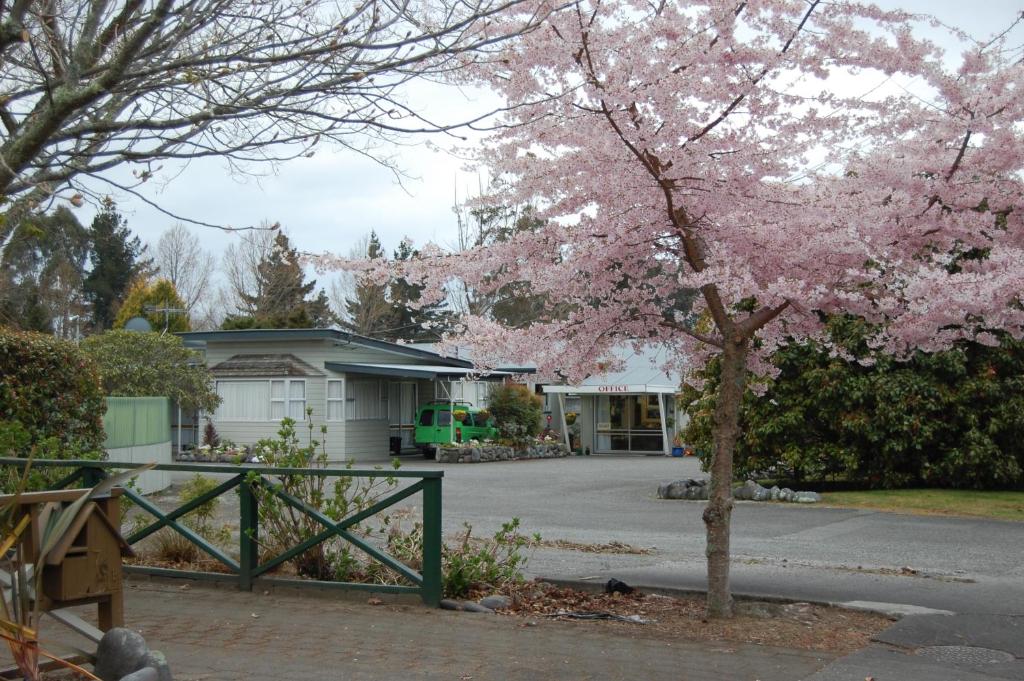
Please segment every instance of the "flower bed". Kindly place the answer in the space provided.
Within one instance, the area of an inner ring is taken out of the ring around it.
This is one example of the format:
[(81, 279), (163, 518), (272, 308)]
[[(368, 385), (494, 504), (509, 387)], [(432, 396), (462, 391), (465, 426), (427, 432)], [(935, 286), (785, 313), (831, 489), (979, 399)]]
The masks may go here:
[(514, 447), (501, 445), (483, 444), (456, 446), (443, 446), (438, 448), (437, 461), (441, 463), (472, 463), (532, 459), (558, 458), (570, 456), (570, 452), (563, 443), (551, 442), (539, 442), (520, 447)]

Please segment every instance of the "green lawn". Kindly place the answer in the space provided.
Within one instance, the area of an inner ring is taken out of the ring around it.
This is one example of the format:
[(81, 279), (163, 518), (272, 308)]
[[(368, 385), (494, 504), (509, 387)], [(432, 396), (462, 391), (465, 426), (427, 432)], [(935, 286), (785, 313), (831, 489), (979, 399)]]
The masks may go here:
[(823, 493), (822, 505), (871, 509), (883, 511), (914, 514), (982, 517), (1005, 520), (1024, 521), (1024, 491), (989, 491), (926, 489), (909, 489), (905, 490), (878, 490)]

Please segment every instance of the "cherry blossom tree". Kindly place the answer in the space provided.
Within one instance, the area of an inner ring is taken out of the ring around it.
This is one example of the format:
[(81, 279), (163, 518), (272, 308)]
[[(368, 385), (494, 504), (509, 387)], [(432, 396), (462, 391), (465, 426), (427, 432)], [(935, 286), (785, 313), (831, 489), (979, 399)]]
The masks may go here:
[[(668, 345), (680, 367), (699, 366), (708, 353), (720, 354), (722, 378), (715, 406), (710, 499), (706, 509), (709, 616), (732, 615), (729, 579), (732, 463), (741, 397), (752, 376), (771, 375), (767, 354), (784, 343), (811, 338), (824, 341), (822, 319), (833, 312), (862, 316), (878, 329), (872, 343), (902, 357), (915, 348), (937, 350), (960, 338), (994, 342), (993, 328), (1020, 337), (1024, 328), (1021, 203), (1024, 156), (1021, 52), (1010, 49), (1005, 36), (979, 43), (953, 31), (950, 36), (967, 47), (959, 63), (921, 36), (921, 29), (942, 30), (937, 22), (856, 2), (805, 0), (704, 0), (698, 1), (580, 0), (535, 32), (521, 37), (474, 73), (519, 106), (508, 115), (508, 126), (485, 146), (480, 161), (504, 181), (496, 205), (536, 204), (544, 228), (457, 255), (427, 246), (415, 270), (438, 295), (454, 276), (482, 290), (521, 280), (572, 309), (525, 330), (508, 330), (488, 319), (469, 320), (460, 343), (473, 343), (475, 360), (535, 361), (541, 373), (575, 380), (593, 371), (613, 346), (625, 342)], [(692, 311), (673, 304), (683, 291), (700, 291)]]

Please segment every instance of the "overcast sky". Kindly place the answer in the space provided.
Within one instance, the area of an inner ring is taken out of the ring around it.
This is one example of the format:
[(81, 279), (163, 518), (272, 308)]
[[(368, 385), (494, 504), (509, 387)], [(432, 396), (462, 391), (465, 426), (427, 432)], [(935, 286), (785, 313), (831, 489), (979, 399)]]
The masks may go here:
[[(313, 158), (290, 162), (264, 177), (232, 177), (218, 160), (206, 160), (193, 163), (185, 169), (166, 167), (163, 178), (176, 174), (170, 181), (157, 180), (144, 187), (147, 197), (172, 212), (206, 222), (235, 226), (280, 222), (299, 250), (313, 252), (329, 251), (347, 255), (354, 244), (373, 228), (389, 252), (407, 235), (417, 244), (433, 241), (443, 244), (455, 243), (456, 219), (452, 209), (457, 192), (459, 199), (476, 192), (480, 181), (475, 174), (463, 171), (464, 161), (443, 151), (455, 144), (451, 138), (434, 138), (418, 145), (389, 150), (410, 176), (401, 187), (389, 171), (352, 152), (321, 147)], [(1004, 29), (1021, 10), (1021, 0), (879, 0), (881, 6), (930, 13), (947, 23), (982, 38)], [(492, 93), (443, 89), (436, 85), (420, 84), (408, 94), (411, 104), (447, 121), (466, 118), (472, 113), (490, 110), (498, 102)], [(161, 233), (177, 221), (129, 195), (113, 193), (132, 230), (148, 243), (155, 243)], [(218, 254), (236, 237), (214, 229), (189, 226), (203, 238), (206, 247)], [(92, 218), (92, 211), (82, 208), (80, 218), (85, 223)]]

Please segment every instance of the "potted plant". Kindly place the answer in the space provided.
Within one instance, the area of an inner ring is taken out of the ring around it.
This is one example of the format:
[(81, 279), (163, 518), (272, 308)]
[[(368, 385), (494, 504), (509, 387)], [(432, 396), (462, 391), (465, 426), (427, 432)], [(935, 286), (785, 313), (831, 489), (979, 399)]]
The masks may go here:
[(680, 457), (684, 456), (684, 450), (682, 438), (680, 433), (676, 432), (673, 439), (672, 444), (671, 455), (674, 457)]

